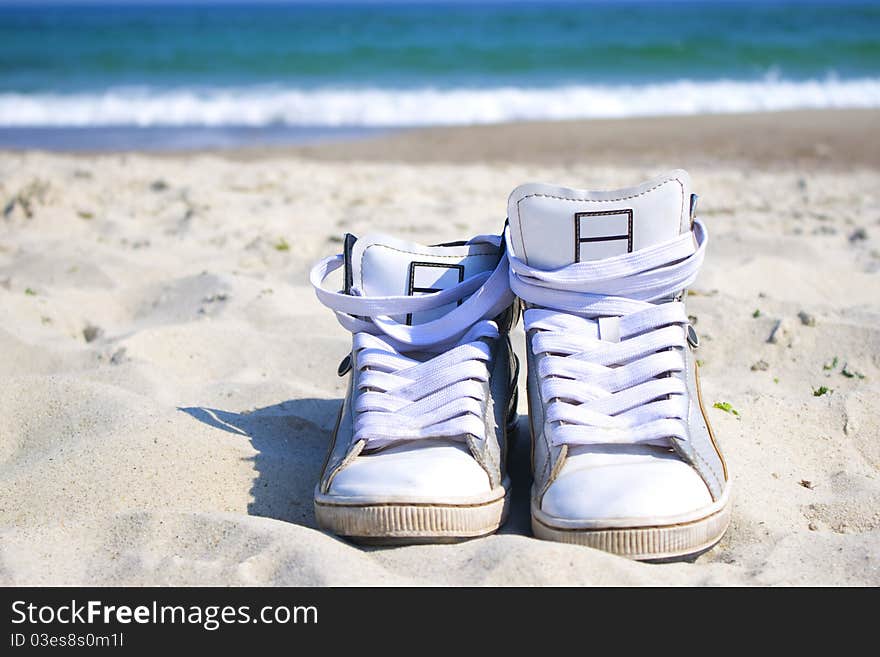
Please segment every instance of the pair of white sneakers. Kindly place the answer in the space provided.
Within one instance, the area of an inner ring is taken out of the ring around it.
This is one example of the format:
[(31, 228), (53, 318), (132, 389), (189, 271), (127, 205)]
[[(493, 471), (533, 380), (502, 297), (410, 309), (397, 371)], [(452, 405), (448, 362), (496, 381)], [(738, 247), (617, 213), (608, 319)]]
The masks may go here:
[[(696, 277), (705, 254), (707, 232), (694, 215), (696, 201), (686, 172), (677, 170), (635, 187), (613, 191), (586, 191), (541, 184), (520, 185), (508, 199), (508, 225), (502, 235), (480, 235), (465, 242), (427, 246), (378, 235), (345, 238), (344, 253), (319, 261), (310, 274), (319, 299), (353, 335), (353, 348), (338, 370), (350, 380), (315, 495), (316, 520), (323, 529), (355, 540), (375, 543), (451, 541), (491, 534), (505, 521), (512, 487), (506, 473), (507, 446), (515, 428), (518, 364), (508, 336), (522, 309), (527, 348), (528, 399), (532, 454), (531, 524), (536, 537), (589, 546), (637, 559), (660, 560), (698, 554), (718, 542), (728, 526), (730, 490), (727, 469), (705, 415), (693, 351), (699, 344), (685, 309), (686, 290)], [(343, 269), (343, 290), (329, 292), (323, 283), (336, 269)]]

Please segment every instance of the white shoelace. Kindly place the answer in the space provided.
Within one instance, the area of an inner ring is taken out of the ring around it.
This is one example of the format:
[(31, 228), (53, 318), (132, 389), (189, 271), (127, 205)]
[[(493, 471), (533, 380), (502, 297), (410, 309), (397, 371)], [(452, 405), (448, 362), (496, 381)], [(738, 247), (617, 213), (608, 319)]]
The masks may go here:
[[(477, 274), (449, 289), (419, 296), (366, 296), (357, 288), (346, 294), (325, 290), (322, 284), (330, 274), (345, 263), (341, 254), (320, 261), (311, 269), (310, 279), (320, 301), (335, 312), (340, 324), (354, 334), (353, 351), (357, 356), (357, 385), (360, 393), (355, 406), (354, 442), (365, 440), (367, 449), (375, 449), (403, 440), (442, 438), (464, 440), (467, 434), (481, 440), (486, 437), (483, 416), (488, 380), (487, 362), (491, 356), (487, 341), (499, 337), (498, 325), (492, 320), (512, 304), (507, 256), (503, 255), (494, 271)], [(441, 317), (422, 324), (406, 325), (392, 318), (435, 309), (463, 300), (462, 303)], [(468, 243), (489, 243), (497, 247), (501, 244), (500, 236), (478, 236)]]
[(686, 385), (677, 377), (667, 375), (684, 370), (688, 320), (683, 302), (652, 303), (675, 295), (694, 282), (703, 261), (708, 235), (703, 223), (696, 221), (693, 230), (671, 241), (620, 256), (594, 261), (577, 263), (552, 271), (536, 269), (511, 255), (510, 274), (512, 292), (534, 307), (524, 312), (525, 330), (536, 330), (531, 347), (536, 355), (544, 354), (537, 373), (548, 422), (553, 424), (551, 440), (554, 445), (643, 444), (670, 446), (669, 438), (688, 440)]

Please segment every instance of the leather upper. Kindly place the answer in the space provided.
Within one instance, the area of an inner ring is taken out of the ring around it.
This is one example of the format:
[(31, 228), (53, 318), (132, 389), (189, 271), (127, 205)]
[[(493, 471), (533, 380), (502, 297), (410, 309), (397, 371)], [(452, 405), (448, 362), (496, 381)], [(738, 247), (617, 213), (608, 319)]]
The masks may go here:
[[(542, 356), (532, 353), (533, 330), (527, 334), (528, 394), (532, 442), (535, 504), (546, 514), (568, 520), (592, 520), (682, 515), (708, 505), (721, 497), (727, 484), (727, 474), (700, 405), (695, 361), (690, 349), (684, 350), (685, 370), (676, 374), (686, 382), (688, 403), (688, 441), (673, 441), (672, 449), (647, 445), (611, 446), (594, 445), (584, 446), (553, 445), (551, 438), (553, 428), (545, 422), (545, 410), (537, 374)], [(515, 255), (535, 268), (551, 270), (584, 260), (601, 259), (639, 250), (644, 247), (672, 240), (690, 228), (691, 199), (689, 175), (677, 169), (633, 188), (610, 191), (587, 191), (542, 184), (525, 184), (512, 192), (508, 204), (511, 244)]]
[(712, 439), (696, 393), (695, 368), (692, 353), (687, 353), (690, 414), (689, 419), (689, 441), (675, 443), (675, 451), (651, 446), (632, 446), (604, 449), (600, 446), (577, 447), (552, 445), (544, 418), (545, 411), (536, 376), (539, 357), (531, 354), (531, 336), (527, 336), (529, 364), (528, 393), (533, 452), (533, 497), (541, 510), (553, 516), (570, 520), (589, 520), (677, 516), (705, 507), (721, 497), (727, 482), (725, 467)]
[[(501, 337), (489, 340), (491, 354), (487, 366), (489, 373), (483, 409), (485, 439), (465, 434), (459, 440), (422, 438), (371, 450), (366, 450), (363, 441), (353, 441), (359, 376), (358, 351), (352, 350), (348, 387), (318, 488), (324, 494), (380, 501), (400, 500), (425, 501), (467, 498), (490, 492), (503, 483), (506, 451), (506, 429), (515, 387), (516, 361), (507, 335), (516, 316), (514, 306), (495, 319)], [(500, 258), (499, 249), (483, 243), (442, 246), (426, 246), (377, 235), (365, 237), (347, 244), (346, 279), (351, 292), (370, 297), (413, 295), (449, 288), (476, 274), (494, 269)], [(396, 318), (402, 322), (417, 324), (435, 319), (455, 308), (455, 303), (445, 307)]]
[[(508, 201), (511, 243), (517, 256), (538, 269), (555, 269), (582, 260), (593, 260), (614, 256), (675, 238), (690, 227), (690, 178), (685, 171), (675, 170), (635, 187), (611, 191), (587, 191), (539, 183), (521, 185), (511, 194)], [(667, 217), (666, 221), (655, 221), (658, 212)]]
[(354, 383), (357, 371), (356, 354), (353, 354), (352, 370), (349, 376), (349, 388), (342, 406), (339, 424), (331, 436), (331, 445), (320, 483), (320, 492), (347, 497), (371, 498), (379, 500), (404, 499), (411, 501), (427, 501), (460, 497), (465, 498), (489, 492), (503, 483), (507, 445), (507, 422), (513, 400), (511, 396), (515, 381), (514, 358), (506, 332), (494, 342), (492, 349), (490, 384), (485, 407), (486, 439), (481, 441), (470, 435), (461, 441), (427, 439), (415, 441), (371, 452), (364, 452), (362, 441), (353, 442), (354, 406), (358, 392)]

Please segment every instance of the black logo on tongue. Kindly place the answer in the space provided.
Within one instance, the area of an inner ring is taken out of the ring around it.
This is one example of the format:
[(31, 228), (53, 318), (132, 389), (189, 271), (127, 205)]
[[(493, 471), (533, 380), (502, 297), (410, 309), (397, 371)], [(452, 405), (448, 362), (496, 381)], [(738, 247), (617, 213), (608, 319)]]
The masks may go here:
[[(438, 292), (464, 281), (465, 269), (463, 264), (450, 264), (419, 262), (410, 262), (409, 277), (407, 291), (408, 296)], [(408, 314), (406, 318), (406, 325), (412, 325), (412, 314)], [(458, 305), (462, 304), (459, 299)], [(448, 271), (437, 271), (439, 269)]]
[(628, 209), (588, 212), (578, 212), (574, 214), (575, 246), (574, 262), (603, 258), (633, 252), (633, 209)]

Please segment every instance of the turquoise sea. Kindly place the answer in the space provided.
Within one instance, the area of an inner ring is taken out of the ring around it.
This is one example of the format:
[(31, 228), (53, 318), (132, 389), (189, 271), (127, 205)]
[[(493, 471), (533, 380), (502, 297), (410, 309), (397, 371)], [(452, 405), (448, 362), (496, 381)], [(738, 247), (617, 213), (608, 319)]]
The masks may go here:
[(0, 2), (0, 145), (72, 148), (180, 148), (344, 137), (361, 131), (424, 125), (489, 123), (507, 121), (843, 107), (880, 107), (880, 2), (641, 1), (605, 2), (472, 2), (170, 3), (94, 2), (84, 5), (4, 2)]

